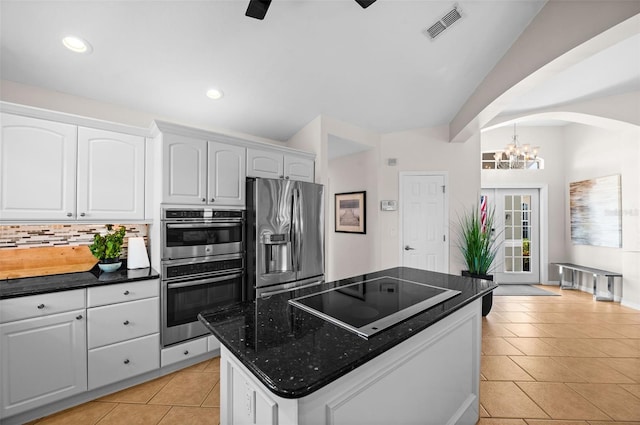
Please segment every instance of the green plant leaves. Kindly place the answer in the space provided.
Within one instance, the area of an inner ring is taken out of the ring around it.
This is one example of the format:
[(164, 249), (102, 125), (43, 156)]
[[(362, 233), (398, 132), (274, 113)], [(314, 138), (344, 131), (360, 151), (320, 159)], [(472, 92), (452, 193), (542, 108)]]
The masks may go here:
[(469, 212), (465, 212), (463, 216), (458, 218), (459, 223), (458, 240), (458, 245), (470, 273), (474, 274), (487, 275), (498, 252), (498, 248), (493, 237), (492, 231), (495, 221), (494, 211), (492, 208), (487, 214), (484, 229), (484, 232), (480, 216), (478, 209), (473, 209)]
[(112, 231), (114, 226), (108, 223), (106, 226), (108, 233), (104, 235), (96, 234), (95, 233), (93, 243), (88, 247), (93, 255), (100, 260), (115, 258), (119, 258), (124, 240), (126, 230), (124, 226), (120, 226), (116, 231)]

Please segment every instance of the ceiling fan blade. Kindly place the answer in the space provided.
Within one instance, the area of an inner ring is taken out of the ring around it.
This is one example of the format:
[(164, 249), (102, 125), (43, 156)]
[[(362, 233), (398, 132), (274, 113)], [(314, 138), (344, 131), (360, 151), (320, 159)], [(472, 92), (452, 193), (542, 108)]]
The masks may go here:
[(250, 0), (247, 10), (245, 14), (246, 16), (261, 20), (264, 18), (272, 0)]
[(356, 0), (356, 1), (362, 8), (366, 8), (375, 2), (377, 0)]

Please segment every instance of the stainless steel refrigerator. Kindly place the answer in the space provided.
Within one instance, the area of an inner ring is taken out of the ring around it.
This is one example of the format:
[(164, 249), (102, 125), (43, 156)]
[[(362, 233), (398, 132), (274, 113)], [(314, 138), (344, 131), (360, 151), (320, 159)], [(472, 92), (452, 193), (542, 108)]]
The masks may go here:
[(324, 187), (318, 184), (287, 180), (255, 178), (249, 178), (247, 184), (247, 267), (249, 295), (264, 296), (277, 292), (324, 281)]

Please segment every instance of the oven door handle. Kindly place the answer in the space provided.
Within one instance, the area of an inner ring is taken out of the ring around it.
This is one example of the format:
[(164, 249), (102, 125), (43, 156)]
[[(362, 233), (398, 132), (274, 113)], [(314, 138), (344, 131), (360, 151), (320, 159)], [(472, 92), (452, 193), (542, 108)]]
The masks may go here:
[(238, 225), (242, 225), (242, 220), (230, 222), (226, 220), (223, 222), (207, 222), (184, 224), (175, 224), (167, 223), (166, 226), (169, 229), (185, 229), (189, 228), (210, 227), (237, 227)]
[(234, 279), (243, 276), (242, 272), (233, 274), (212, 278), (201, 280), (190, 281), (186, 282), (174, 283), (168, 283), (167, 286), (168, 289), (172, 289), (191, 286), (195, 286), (213, 283), (220, 282), (225, 280)]

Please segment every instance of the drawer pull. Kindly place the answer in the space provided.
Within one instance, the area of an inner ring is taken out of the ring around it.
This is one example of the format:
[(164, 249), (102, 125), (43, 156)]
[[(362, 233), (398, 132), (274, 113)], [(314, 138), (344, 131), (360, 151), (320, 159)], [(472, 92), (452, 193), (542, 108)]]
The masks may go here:
[(123, 323), (124, 326), (129, 325), (130, 322), (127, 320), (126, 319)]
[(45, 307), (45, 305), (43, 304), (41, 304), (36, 307), (39, 309), (44, 309)]
[(125, 359), (124, 362), (124, 364), (129, 364), (130, 362), (130, 360), (129, 359)]
[(80, 315), (76, 316), (77, 321), (78, 320), (80, 320), (84, 317), (81, 315)]
[(189, 353), (188, 349), (187, 351), (186, 349), (184, 352), (184, 355), (188, 355)]
[(122, 294), (127, 295), (129, 295), (131, 293), (127, 290)]

